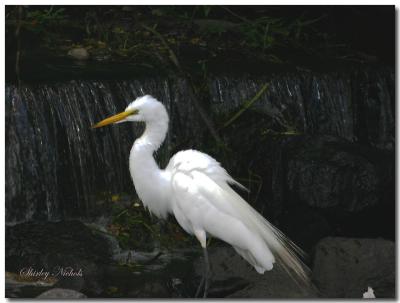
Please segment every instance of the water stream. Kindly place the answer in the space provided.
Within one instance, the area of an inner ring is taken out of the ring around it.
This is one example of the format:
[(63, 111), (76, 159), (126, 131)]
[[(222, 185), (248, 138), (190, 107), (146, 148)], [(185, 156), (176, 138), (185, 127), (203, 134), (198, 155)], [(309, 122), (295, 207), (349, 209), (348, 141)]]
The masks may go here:
[[(171, 120), (167, 141), (157, 155), (160, 165), (164, 167), (172, 154), (179, 149), (195, 147), (201, 149), (203, 140), (208, 136), (208, 132), (188, 98), (186, 81), (174, 78), (152, 78), (120, 81), (70, 81), (24, 84), (19, 88), (12, 84), (6, 84), (6, 223), (11, 224), (32, 220), (57, 220), (65, 218), (82, 218), (101, 215), (94, 205), (99, 193), (134, 192), (128, 170), (127, 160), (133, 139), (142, 133), (143, 125), (122, 125), (93, 130), (89, 127), (101, 119), (124, 109), (128, 103), (143, 94), (151, 94), (163, 102), (169, 111)], [(218, 76), (208, 79), (210, 99), (204, 106), (219, 127), (218, 117), (231, 115), (256, 94), (263, 84), (270, 83), (269, 89), (252, 105), (251, 110), (262, 113), (277, 129), (312, 134), (327, 134), (381, 149), (390, 150), (394, 149), (394, 73), (390, 70), (373, 71), (367, 69), (350, 72), (322, 74), (310, 72), (271, 75), (266, 77), (236, 76)]]

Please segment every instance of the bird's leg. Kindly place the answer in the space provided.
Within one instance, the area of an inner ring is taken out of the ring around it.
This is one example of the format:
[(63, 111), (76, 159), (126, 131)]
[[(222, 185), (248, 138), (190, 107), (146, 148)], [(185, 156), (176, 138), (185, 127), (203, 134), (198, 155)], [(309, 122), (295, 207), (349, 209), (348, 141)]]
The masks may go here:
[(204, 262), (204, 271), (203, 276), (199, 285), (196, 292), (195, 296), (196, 298), (199, 296), (200, 292), (204, 284), (204, 289), (203, 298), (206, 298), (208, 293), (209, 286), (210, 270), (210, 266), (206, 244), (207, 244), (206, 239), (206, 233), (203, 231), (197, 231), (196, 230), (195, 235), (200, 242), (201, 245), (203, 250)]
[(199, 296), (200, 292), (204, 285), (203, 299), (204, 298), (206, 298), (208, 293), (209, 285), (209, 280), (211, 271), (210, 270), (210, 265), (208, 256), (208, 252), (206, 247), (203, 247), (204, 263), (204, 271), (203, 276), (199, 285), (196, 292), (195, 296), (196, 298)]
[(209, 286), (210, 270), (210, 264), (209, 262), (207, 248), (203, 248), (204, 259), (205, 265), (205, 270), (204, 274), (205, 284), (204, 289), (203, 298), (206, 298), (208, 293)]
[(196, 291), (195, 298), (198, 298), (201, 290), (203, 287), (205, 280), (204, 274), (201, 279), (200, 283)]

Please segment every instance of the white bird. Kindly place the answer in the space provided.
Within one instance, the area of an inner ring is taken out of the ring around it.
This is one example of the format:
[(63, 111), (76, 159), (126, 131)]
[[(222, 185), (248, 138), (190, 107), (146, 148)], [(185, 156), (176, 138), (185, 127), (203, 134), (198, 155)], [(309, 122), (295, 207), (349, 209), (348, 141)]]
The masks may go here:
[(208, 290), (208, 280), (210, 272), (206, 244), (208, 235), (218, 238), (228, 243), (249, 263), (261, 274), (272, 269), (277, 260), (295, 280), (303, 285), (309, 285), (308, 270), (299, 257), (303, 255), (303, 251), (254, 209), (238, 194), (232, 189), (230, 185), (243, 186), (235, 181), (217, 161), (208, 155), (195, 150), (180, 151), (173, 156), (165, 169), (160, 169), (153, 157), (153, 153), (161, 146), (167, 134), (169, 118), (166, 110), (163, 104), (151, 96), (147, 95), (138, 98), (127, 106), (124, 112), (110, 117), (92, 126), (94, 128), (102, 127), (111, 123), (132, 122), (145, 122), (145, 130), (141, 137), (135, 141), (130, 151), (129, 164), (130, 171), (136, 191), (144, 206), (153, 214), (160, 218), (166, 218), (169, 214), (174, 215), (177, 221), (186, 232), (196, 237), (203, 248), (205, 263), (205, 272), (197, 294), (204, 285), (204, 298)]

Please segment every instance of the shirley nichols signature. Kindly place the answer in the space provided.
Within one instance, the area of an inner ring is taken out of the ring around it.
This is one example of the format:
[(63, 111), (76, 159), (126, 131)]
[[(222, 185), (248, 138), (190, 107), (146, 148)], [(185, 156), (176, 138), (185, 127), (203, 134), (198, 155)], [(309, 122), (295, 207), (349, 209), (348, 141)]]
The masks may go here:
[(20, 270), (19, 274), (23, 277), (38, 278), (42, 278), (46, 279), (49, 277), (83, 277), (83, 272), (81, 268), (77, 269), (75, 269), (71, 267), (67, 267), (56, 266), (51, 271), (43, 269), (45, 268), (36, 269), (32, 267), (25, 267)]

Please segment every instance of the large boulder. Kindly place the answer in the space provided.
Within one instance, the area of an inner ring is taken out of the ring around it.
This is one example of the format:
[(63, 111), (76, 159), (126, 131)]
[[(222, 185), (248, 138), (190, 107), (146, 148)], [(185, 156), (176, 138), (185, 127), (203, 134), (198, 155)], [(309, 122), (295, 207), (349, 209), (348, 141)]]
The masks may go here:
[(380, 202), (382, 188), (386, 181), (393, 162), (388, 163), (390, 153), (377, 150), (345, 141), (337, 138), (326, 136), (311, 137), (307, 136), (299, 140), (295, 140), (289, 143), (287, 154), (287, 189), (300, 200), (312, 207), (325, 208), (338, 206), (346, 211), (357, 212), (373, 206)]
[[(314, 298), (318, 297), (317, 293), (312, 289), (308, 289), (300, 288), (296, 283), (280, 265), (276, 263), (273, 269), (262, 274), (257, 273), (255, 269), (240, 256), (235, 252), (233, 248), (224, 246), (209, 247), (209, 258), (212, 274), (208, 297), (251, 298)], [(195, 264), (195, 271), (198, 276), (201, 276), (204, 270), (204, 263), (202, 257)]]
[(364, 292), (370, 287), (374, 290), (376, 298), (395, 298), (395, 272), (396, 268), (395, 257), (395, 246), (394, 242), (382, 239), (333, 238), (329, 237), (320, 241), (315, 249), (315, 255), (313, 265), (313, 280), (320, 291), (322, 296), (326, 298), (362, 298)]

